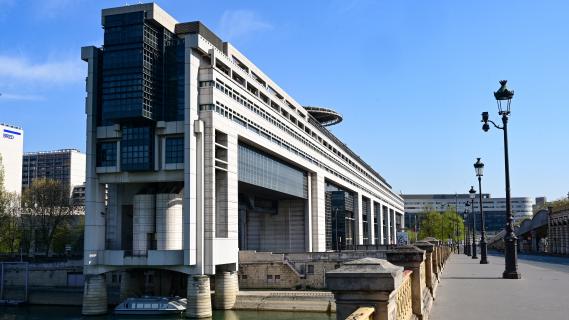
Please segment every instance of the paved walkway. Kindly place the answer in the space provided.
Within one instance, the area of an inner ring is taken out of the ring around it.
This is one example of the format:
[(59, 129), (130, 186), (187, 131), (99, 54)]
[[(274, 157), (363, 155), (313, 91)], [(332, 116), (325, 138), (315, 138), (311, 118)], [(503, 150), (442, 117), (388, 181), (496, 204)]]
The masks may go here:
[(439, 285), (437, 293), (437, 298), (433, 306), (430, 319), (439, 320), (530, 319), (565, 320), (569, 319), (569, 274), (565, 271), (558, 268), (569, 268), (567, 265), (550, 265), (543, 263), (536, 265), (520, 259), (518, 263), (519, 269), (522, 274), (522, 280), (512, 280), (502, 279), (501, 275), (504, 269), (504, 258), (497, 256), (488, 256), (490, 265), (480, 265), (478, 261), (462, 254), (453, 254), (449, 260), (443, 272), (442, 280)]

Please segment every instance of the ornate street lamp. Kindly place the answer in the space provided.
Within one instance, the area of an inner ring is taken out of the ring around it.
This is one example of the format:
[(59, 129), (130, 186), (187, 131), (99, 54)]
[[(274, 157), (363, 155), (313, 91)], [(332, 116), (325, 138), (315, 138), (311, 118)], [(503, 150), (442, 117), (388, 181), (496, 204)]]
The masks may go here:
[(476, 192), (472, 185), (470, 191), (469, 189), (469, 194), (471, 206), (472, 226), (472, 233), (473, 231), (472, 238), (472, 259), (477, 259), (476, 236), (476, 224), (474, 212), (474, 200)]
[[(472, 255), (471, 254), (471, 247), (469, 243), (470, 241), (470, 223), (468, 214), (468, 210), (465, 208), (464, 214), (465, 230), (464, 253), (468, 256)], [(470, 202), (468, 200), (465, 204), (466, 208), (470, 206)]]
[(462, 216), (463, 228), (463, 252), (466, 256), (467, 255), (466, 248), (466, 235), (467, 231), (466, 224), (465, 215), (466, 217), (466, 210), (464, 210), (463, 217)]
[(513, 219), (511, 207), (509, 168), (508, 139), (507, 134), (507, 126), (510, 113), (510, 108), (511, 100), (515, 93), (506, 88), (507, 80), (500, 80), (501, 87), (494, 94), (498, 107), (498, 113), (502, 118), (502, 126), (496, 125), (489, 117), (488, 112), (482, 112), (482, 122), (485, 122), (482, 128), (486, 133), (490, 128), (488, 122), (492, 123), (497, 128), (503, 130), (504, 134), (504, 148), (505, 170), (506, 206), (506, 233), (504, 237), (505, 245), (505, 270), (503, 273), (503, 278), (510, 279), (521, 279), (521, 274), (518, 270), (517, 261), (517, 239), (513, 229)]
[(483, 211), (483, 198), (481, 186), (481, 178), (483, 175), (484, 163), (482, 163), (480, 158), (477, 158), (477, 162), (474, 165), (475, 171), (478, 178), (479, 186), (479, 206), (480, 210), (481, 228), (481, 241), (480, 239), (481, 257), (480, 264), (488, 264), (487, 255), (487, 247), (485, 233), (485, 219)]

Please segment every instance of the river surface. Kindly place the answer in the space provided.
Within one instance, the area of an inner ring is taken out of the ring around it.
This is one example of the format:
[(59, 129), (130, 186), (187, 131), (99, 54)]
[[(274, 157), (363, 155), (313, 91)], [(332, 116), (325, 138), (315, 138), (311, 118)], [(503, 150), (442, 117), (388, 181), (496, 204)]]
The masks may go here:
[[(150, 319), (186, 319), (181, 316), (153, 316), (149, 317), (123, 316), (111, 315), (96, 317), (85, 317), (81, 315), (81, 309), (77, 307), (41, 306), (28, 306), (12, 307), (0, 306), (0, 320), (38, 320), (49, 319), (76, 320), (80, 319), (93, 320), (111, 320), (109, 319), (119, 320), (123, 319), (127, 320)], [(335, 314), (329, 315), (325, 313), (287, 312), (256, 311), (214, 311), (213, 316), (213, 320), (255, 320), (259, 319), (278, 320), (331, 320), (335, 319)]]

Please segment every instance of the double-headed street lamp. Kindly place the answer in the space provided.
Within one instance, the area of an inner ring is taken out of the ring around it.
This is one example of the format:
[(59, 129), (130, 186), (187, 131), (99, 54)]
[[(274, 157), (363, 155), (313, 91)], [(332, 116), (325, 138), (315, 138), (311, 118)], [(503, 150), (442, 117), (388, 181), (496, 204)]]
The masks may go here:
[(469, 194), (471, 207), (472, 227), (472, 259), (477, 259), (476, 236), (476, 224), (474, 210), (474, 200), (476, 192), (472, 185), (470, 191), (469, 189)]
[(507, 126), (510, 113), (510, 108), (511, 100), (515, 93), (506, 88), (507, 80), (500, 80), (501, 87), (494, 94), (497, 103), (499, 114), (502, 118), (503, 126), (496, 125), (489, 117), (488, 112), (482, 112), (482, 122), (485, 122), (482, 128), (486, 133), (490, 128), (488, 122), (492, 123), (497, 128), (503, 130), (504, 134), (504, 151), (505, 167), (506, 201), (506, 233), (504, 237), (505, 245), (505, 270), (503, 273), (503, 278), (510, 279), (520, 279), (522, 274), (518, 271), (517, 262), (517, 239), (513, 229), (513, 219), (511, 207), (510, 187), (509, 168), (508, 140), (507, 133)]
[(484, 163), (482, 163), (480, 158), (477, 158), (477, 162), (474, 165), (476, 175), (478, 179), (479, 185), (479, 204), (481, 224), (481, 239), (479, 243), (481, 250), (481, 257), (480, 264), (488, 264), (487, 255), (487, 247), (485, 235), (485, 219), (483, 211), (483, 198), (481, 186), (481, 178), (483, 175)]

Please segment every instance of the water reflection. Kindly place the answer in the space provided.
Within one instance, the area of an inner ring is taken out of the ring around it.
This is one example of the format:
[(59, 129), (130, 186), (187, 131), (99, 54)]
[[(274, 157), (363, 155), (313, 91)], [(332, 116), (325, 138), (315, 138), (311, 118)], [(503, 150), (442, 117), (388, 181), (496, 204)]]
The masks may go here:
[[(6, 307), (0, 306), (0, 320), (36, 320), (51, 319), (74, 320), (84, 319), (87, 320), (121, 320), (174, 319), (186, 319), (182, 316), (146, 316), (142, 317), (136, 316), (121, 316), (109, 314), (109, 315), (97, 317), (85, 317), (81, 316), (81, 309), (77, 307), (49, 306), (36, 306)], [(330, 315), (323, 313), (285, 312), (257, 311), (214, 311), (212, 320), (256, 320), (260, 319), (281, 320), (295, 320), (299, 319), (312, 320), (330, 320), (335, 319), (335, 314)]]

